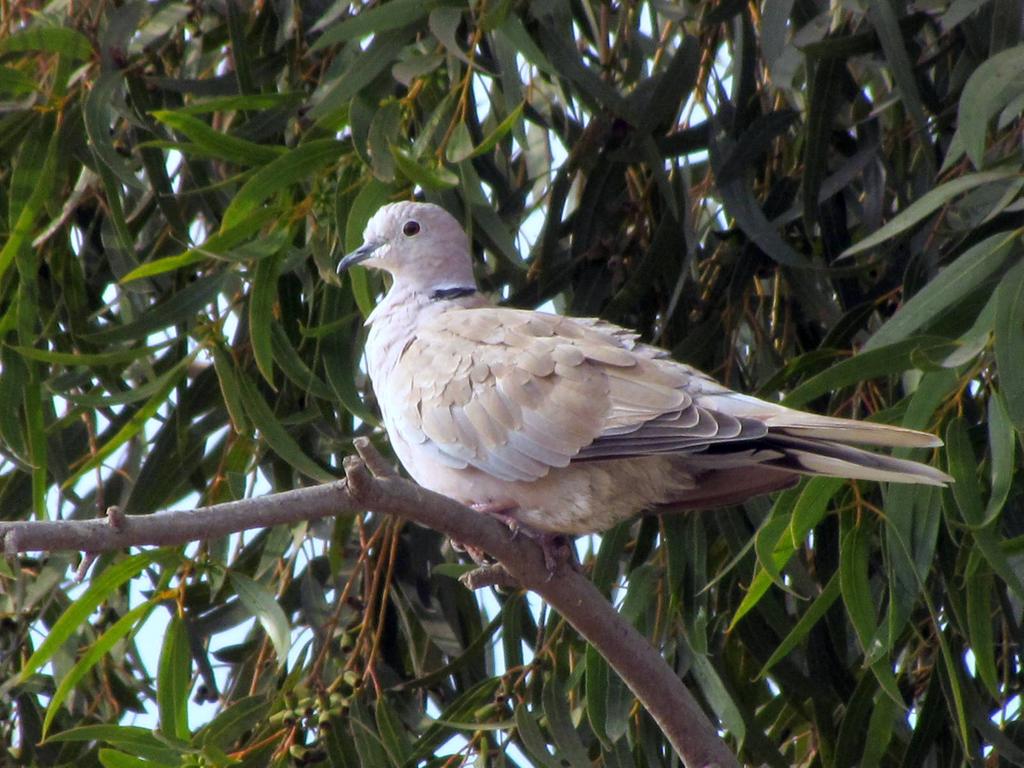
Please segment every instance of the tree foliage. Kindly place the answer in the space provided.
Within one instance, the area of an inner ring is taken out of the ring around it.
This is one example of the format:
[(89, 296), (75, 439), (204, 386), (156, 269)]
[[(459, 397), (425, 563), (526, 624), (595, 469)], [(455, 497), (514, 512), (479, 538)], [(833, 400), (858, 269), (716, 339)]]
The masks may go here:
[[(482, 285), (510, 304), (621, 322), (736, 388), (805, 408), (937, 431), (946, 449), (913, 456), (945, 467), (958, 481), (950, 490), (818, 480), (739, 507), (625, 524), (584, 545), (593, 578), (697, 693), (742, 761), (777, 766), (1024, 764), (1021, 699), (1024, 508), (1024, 288), (1022, 132), (1024, 51), (1019, 0), (622, 2), (579, 0), (200, 3), (5, 3), (0, 32), (0, 519), (95, 517), (111, 504), (135, 515), (268, 493), (335, 477), (355, 435), (382, 437), (360, 362), (362, 322), (383, 285), (366, 273), (339, 280), (333, 267), (379, 204), (416, 194), (456, 212), (472, 235)], [(339, 765), (673, 765), (665, 739), (607, 666), (559, 617), (518, 593), (473, 596), (455, 580), (457, 556), (432, 533), (370, 514), (184, 548), (101, 556), (78, 587), (72, 554), (26, 555), (0, 563), (0, 740), (16, 765), (262, 765), (326, 761)], [(169, 622), (157, 638), (144, 629), (158, 614)], [(200, 722), (187, 699), (212, 702)]]

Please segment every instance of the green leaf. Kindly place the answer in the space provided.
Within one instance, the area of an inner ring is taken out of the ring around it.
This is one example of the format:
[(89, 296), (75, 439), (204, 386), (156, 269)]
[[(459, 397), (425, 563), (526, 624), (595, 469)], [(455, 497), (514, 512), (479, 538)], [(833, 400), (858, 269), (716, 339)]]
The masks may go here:
[(275, 361), (286, 377), (304, 391), (316, 397), (326, 400), (332, 400), (334, 394), (330, 387), (310, 369), (293, 345), (290, 339), (280, 323), (275, 320), (271, 324), (273, 355)]
[(1001, 549), (995, 526), (986, 524), (985, 510), (978, 478), (978, 463), (971, 444), (966, 423), (963, 416), (949, 421), (946, 432), (946, 452), (949, 474), (955, 479), (950, 492), (964, 521), (969, 527), (979, 550), (990, 567), (1020, 598), (1024, 599), (1024, 583)]
[(5, 66), (0, 66), (0, 93), (9, 94), (14, 96), (18, 96), (34, 92), (38, 87), (37, 80), (18, 69)]
[(136, 175), (135, 171), (115, 147), (112, 138), (112, 128), (121, 117), (114, 108), (124, 84), (124, 73), (113, 69), (101, 75), (94, 84), (86, 99), (83, 111), (83, 120), (89, 137), (90, 147), (97, 160), (103, 164), (116, 177), (117, 181), (131, 189), (142, 190), (146, 188)]
[(378, 730), (365, 705), (361, 699), (355, 699), (350, 703), (349, 718), (349, 724), (355, 744), (363, 766), (379, 766), (383, 768), (400, 765), (393, 761), (384, 746)]
[(272, 593), (263, 585), (236, 571), (231, 571), (229, 575), (233, 586), (242, 603), (249, 612), (257, 618), (273, 645), (277, 656), (279, 665), (283, 667), (286, 663), (291, 645), (291, 631), (288, 619)]
[(784, 658), (800, 643), (804, 640), (809, 632), (826, 613), (840, 595), (840, 584), (838, 574), (833, 574), (825, 587), (804, 612), (794, 627), (779, 644), (768, 660), (764, 663), (758, 677), (763, 679), (773, 667)]
[(108, 599), (117, 588), (140, 573), (147, 566), (158, 561), (167, 564), (177, 557), (161, 550), (154, 550), (130, 557), (119, 563), (103, 570), (101, 574), (93, 578), (88, 589), (72, 603), (51, 628), (43, 641), (21, 669), (19, 679), (23, 682), (50, 660), (54, 653), (62, 646), (101, 603)]
[(53, 735), (47, 738), (46, 742), (97, 742), (110, 744), (152, 762), (147, 765), (155, 763), (170, 766), (178, 766), (180, 762), (180, 752), (167, 745), (167, 741), (157, 736), (152, 729), (126, 725), (87, 725), (70, 729)]
[(206, 276), (199, 278), (185, 288), (172, 294), (165, 300), (144, 312), (138, 319), (123, 325), (115, 325), (85, 336), (88, 341), (103, 346), (118, 342), (139, 340), (179, 322), (195, 322), (197, 315), (215, 300), (229, 277), (226, 272), (218, 275)]
[(912, 333), (927, 325), (943, 312), (951, 309), (1002, 268), (1019, 239), (1015, 233), (1002, 232), (979, 242), (962, 254), (912, 297), (872, 335), (863, 349), (867, 351), (889, 345), (902, 340)]
[(421, 164), (402, 148), (392, 145), (390, 149), (397, 168), (409, 181), (430, 190), (443, 190), (458, 186), (459, 178), (455, 173), (441, 166), (429, 167)]
[(272, 704), (265, 696), (254, 695), (244, 697), (232, 703), (216, 715), (211, 721), (198, 731), (193, 741), (204, 746), (212, 745), (224, 749), (228, 749), (247, 732), (254, 730), (254, 725), (263, 722), (270, 711)]
[(64, 480), (62, 488), (70, 488), (85, 474), (99, 466), (111, 455), (127, 442), (135, 437), (144, 429), (149, 421), (167, 402), (168, 396), (186, 374), (197, 353), (193, 352), (178, 363), (159, 378), (160, 384), (154, 388), (154, 393), (143, 405), (139, 407), (115, 434)]
[(841, 593), (850, 619), (865, 655), (872, 658), (878, 650), (872, 646), (876, 628), (876, 609), (868, 578), (868, 546), (864, 522), (853, 523), (851, 514), (844, 514), (842, 518), (844, 522), (844, 531), (842, 535), (839, 572)]
[(554, 741), (560, 765), (576, 768), (588, 768), (591, 764), (589, 759), (574, 725), (569, 710), (569, 700), (564, 685), (564, 680), (559, 673), (546, 680), (542, 694), (543, 710), (548, 722), (548, 729)]
[(1005, 276), (996, 291), (996, 309), (994, 335), (994, 349), (1001, 389), (1007, 412), (1018, 433), (1024, 436), (1024, 259), (1015, 265)]
[(303, 101), (303, 94), (298, 92), (283, 92), (281, 93), (259, 93), (206, 98), (175, 110), (176, 114), (194, 115), (215, 112), (241, 111), (252, 110), (270, 110), (276, 108), (295, 107)]
[(377, 698), (375, 711), (377, 727), (384, 747), (395, 764), (402, 765), (406, 763), (412, 750), (408, 736), (401, 721), (395, 712), (388, 704), (385, 697)]
[(376, 7), (353, 9), (352, 15), (329, 27), (310, 49), (311, 53), (329, 46), (411, 25), (426, 17), (428, 13), (435, 3), (428, 0), (390, 0), (390, 2)]
[(187, 739), (191, 736), (188, 721), (189, 690), (191, 686), (191, 654), (189, 645), (188, 630), (183, 620), (175, 614), (169, 623), (164, 635), (158, 664), (157, 685), (157, 702), (159, 714), (160, 731), (165, 735), (181, 739)]
[(718, 672), (707, 655), (702, 653), (694, 653), (691, 657), (691, 671), (702, 693), (725, 728), (742, 744), (746, 734), (746, 725), (741, 712)]
[(342, 154), (346, 143), (333, 139), (317, 139), (300, 145), (270, 162), (251, 176), (234, 197), (222, 216), (220, 235), (224, 234), (247, 218), (268, 198), (280, 191), (328, 167)]
[[(153, 768), (162, 764), (152, 762), (120, 751), (107, 748), (99, 749), (98, 756), (101, 765), (105, 768)], [(168, 764), (169, 768), (174, 764)]]
[(988, 427), (990, 462), (990, 495), (985, 509), (983, 526), (991, 526), (1001, 515), (1011, 491), (1015, 469), (1015, 445), (1013, 425), (1010, 421), (1003, 397), (999, 391), (991, 391), (988, 407)]
[(244, 372), (238, 371), (237, 379), (241, 401), (247, 415), (274, 452), (299, 472), (315, 480), (322, 482), (330, 482), (335, 479), (330, 473), (323, 469), (306, 454), (295, 440), (286, 430), (266, 402), (256, 386)]
[[(127, 283), (140, 278), (154, 276), (202, 262), (211, 258), (222, 258), (230, 261), (247, 260), (251, 259), (253, 254), (251, 248), (239, 258), (232, 258), (232, 251), (267, 223), (277, 218), (279, 212), (272, 207), (254, 209), (238, 223), (226, 231), (212, 234), (202, 244), (175, 255), (161, 258), (142, 264), (121, 277), (120, 282)], [(279, 229), (272, 232), (265, 238), (258, 242), (260, 253), (256, 253), (256, 257), (270, 255), (284, 245), (279, 239), (285, 232)], [(273, 249), (268, 253), (263, 249)]]
[(929, 128), (910, 55), (903, 37), (896, 11), (896, 7), (892, 0), (868, 0), (868, 17), (876, 31), (900, 97), (918, 132), (918, 140), (924, 144), (923, 160), (929, 176), (933, 176), (935, 171), (928, 134)]
[(513, 14), (509, 14), (495, 30), (497, 34), (507, 40), (520, 56), (544, 73), (552, 77), (558, 77), (560, 73), (548, 58), (544, 51), (533, 39), (520, 18)]
[(277, 286), (280, 256), (274, 256), (257, 262), (253, 275), (249, 301), (249, 334), (254, 358), (258, 369), (266, 382), (274, 389), (272, 324), (274, 323), (274, 307), (277, 300)]
[(342, 121), (338, 119), (339, 113), (343, 115), (351, 100), (391, 66), (405, 46), (411, 33), (403, 28), (380, 33), (375, 36), (368, 49), (353, 56), (344, 70), (332, 78), (326, 78), (313, 98), (315, 104), (308, 115), (323, 127)]
[(515, 107), (494, 129), (491, 133), (486, 136), (476, 148), (472, 148), (468, 155), (457, 157), (448, 157), (451, 162), (459, 162), (463, 160), (476, 158), (494, 150), (498, 143), (520, 122), (525, 105), (524, 101)]
[(78, 683), (113, 647), (117, 643), (142, 624), (155, 605), (151, 600), (141, 604), (124, 615), (101, 635), (65, 675), (57, 687), (48, 705), (41, 732), (46, 735), (53, 720), (65, 700)]
[(607, 721), (607, 699), (609, 691), (609, 679), (612, 673), (607, 663), (594, 646), (588, 644), (585, 651), (585, 679), (586, 713), (592, 730), (605, 748), (610, 748), (614, 740), (608, 735), (606, 727)]
[(1024, 93), (1024, 45), (1017, 46), (997, 53), (984, 61), (972, 72), (961, 93), (958, 110), (958, 134), (962, 137), (963, 145), (974, 166), (979, 169), (984, 166), (984, 156), (989, 122), (1007, 103)]
[(847, 482), (841, 478), (814, 477), (801, 488), (788, 490), (779, 495), (769, 517), (761, 527), (778, 534), (773, 543), (771, 536), (765, 534), (765, 540), (754, 576), (732, 618), (730, 629), (734, 628), (751, 609), (757, 604), (773, 583), (779, 584), (781, 571), (805, 540), (808, 533), (826, 514), (829, 502)]
[[(726, 212), (735, 220), (736, 224), (762, 251), (779, 264), (793, 268), (807, 268), (812, 265), (809, 260), (798, 252), (783, 239), (774, 225), (769, 220), (744, 176), (738, 176), (718, 183)], [(710, 155), (713, 167), (717, 174), (726, 162), (727, 153), (734, 148), (722, 136), (720, 141), (713, 142), (710, 146)]]
[(11, 53), (38, 51), (60, 54), (75, 60), (85, 60), (91, 58), (93, 51), (92, 46), (85, 36), (73, 29), (66, 27), (45, 27), (38, 26), (10, 33), (0, 39), (0, 55)]
[(244, 166), (261, 165), (274, 161), (287, 152), (286, 148), (276, 145), (263, 145), (218, 131), (205, 122), (183, 111), (173, 110), (156, 110), (151, 113), (157, 120), (185, 136), (215, 157)]
[[(978, 674), (989, 693), (997, 701), (1003, 698), (995, 656), (995, 641), (993, 633), (992, 596), (994, 584), (991, 571), (984, 567), (975, 566), (966, 568), (965, 581), (967, 629), (976, 669)], [(971, 558), (976, 561), (980, 559), (976, 551)]]
[[(45, 158), (39, 170), (32, 190), (13, 223), (3, 246), (0, 250), (0, 282), (4, 279), (7, 271), (17, 255), (28, 245), (37, 220), (53, 188), (62, 132), (54, 127), (46, 147)], [(33, 153), (33, 163), (37, 156)]]
[(100, 367), (109, 366), (115, 366), (144, 358), (152, 358), (156, 353), (165, 348), (171, 342), (166, 342), (149, 346), (122, 349), (98, 353), (75, 352), (71, 353), (14, 345), (8, 347), (27, 359), (59, 365), (68, 366)]
[(515, 711), (515, 719), (516, 731), (523, 748), (534, 765), (541, 766), (541, 768), (565, 768), (565, 764), (560, 758), (552, 757), (547, 748), (546, 741), (536, 721), (524, 705), (519, 705)]
[(917, 367), (917, 355), (923, 354), (934, 360), (956, 348), (949, 340), (941, 337), (921, 335), (912, 337), (884, 346), (862, 352), (839, 363), (812, 377), (791, 391), (783, 400), (786, 406), (796, 408), (819, 396), (868, 379), (891, 375), (907, 369)]
[(949, 181), (929, 191), (894, 217), (877, 231), (844, 251), (841, 257), (848, 257), (871, 249), (883, 242), (905, 232), (958, 195), (982, 185), (1010, 178), (1019, 173), (1019, 169), (1006, 167), (1002, 169), (968, 174)]

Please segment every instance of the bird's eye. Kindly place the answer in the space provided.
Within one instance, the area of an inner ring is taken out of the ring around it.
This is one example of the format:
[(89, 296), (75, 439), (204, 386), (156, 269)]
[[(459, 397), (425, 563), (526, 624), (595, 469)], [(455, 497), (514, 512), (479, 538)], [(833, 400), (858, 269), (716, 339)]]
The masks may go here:
[(403, 226), (403, 234), (408, 237), (412, 237), (419, 233), (421, 228), (419, 223), (414, 220), (408, 220)]

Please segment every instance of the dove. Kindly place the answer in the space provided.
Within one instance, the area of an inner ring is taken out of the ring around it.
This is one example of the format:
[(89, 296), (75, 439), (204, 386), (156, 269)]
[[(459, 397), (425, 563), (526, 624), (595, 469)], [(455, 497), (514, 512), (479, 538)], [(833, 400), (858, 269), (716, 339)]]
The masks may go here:
[(911, 429), (801, 412), (731, 390), (697, 369), (671, 359), (666, 351), (640, 342), (638, 334), (605, 321), (497, 306), (477, 288), (468, 238), (457, 220), (438, 205), (414, 202), (396, 202), (378, 209), (366, 226), (363, 245), (340, 260), (339, 273), (357, 264), (390, 273), (393, 283), (367, 319), (366, 366), (393, 450), (408, 474), (420, 485), (542, 536), (572, 536), (600, 532), (648, 510), (718, 508), (790, 486), (806, 475), (943, 486), (953, 479), (931, 466), (869, 451), (857, 446), (920, 448), (941, 446), (938, 437)]

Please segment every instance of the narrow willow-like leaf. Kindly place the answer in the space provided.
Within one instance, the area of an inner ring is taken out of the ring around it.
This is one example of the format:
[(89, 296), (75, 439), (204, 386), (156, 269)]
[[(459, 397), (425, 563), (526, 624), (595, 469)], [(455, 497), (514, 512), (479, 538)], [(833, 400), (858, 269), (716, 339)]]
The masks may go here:
[[(866, 656), (871, 656), (876, 650), (871, 646), (875, 636), (876, 624), (875, 604), (872, 596), (867, 574), (868, 562), (867, 537), (864, 523), (856, 524), (851, 521), (845, 524), (841, 544), (840, 567), (840, 583), (841, 593), (851, 622)], [(843, 520), (847, 521), (850, 515), (843, 515)]]
[(1007, 273), (997, 290), (994, 336), (994, 351), (1007, 412), (1019, 435), (1024, 435), (1024, 348), (1024, 259)]
[(286, 148), (274, 145), (263, 145), (218, 131), (202, 120), (182, 111), (156, 110), (152, 114), (157, 120), (182, 134), (216, 157), (242, 165), (261, 165), (271, 162), (287, 152)]
[(425, 17), (434, 3), (418, 0), (393, 0), (385, 5), (362, 10), (328, 27), (312, 48), (314, 52), (328, 46), (410, 25)]
[(989, 122), (1009, 101), (1024, 94), (1024, 78), (1021, 74), (1024, 69), (1024, 45), (1018, 45), (1012, 48), (999, 52), (979, 65), (972, 73), (961, 92), (958, 111), (958, 130), (967, 153), (975, 167), (981, 169), (984, 165), (984, 156)]
[(321, 171), (326, 168), (344, 152), (345, 144), (334, 139), (317, 139), (301, 145), (270, 162), (250, 177), (234, 197), (222, 217), (220, 231), (223, 235), (248, 217), (266, 199), (317, 171)]
[(587, 753), (572, 721), (568, 700), (564, 686), (566, 681), (562, 675), (557, 673), (546, 680), (542, 695), (543, 710), (548, 722), (548, 729), (555, 743), (561, 764), (577, 768), (584, 768), (590, 765)]
[(954, 345), (947, 339), (936, 336), (914, 336), (898, 342), (860, 353), (839, 363), (812, 377), (791, 391), (782, 402), (789, 407), (798, 407), (821, 395), (855, 383), (917, 367), (912, 355), (923, 352), (933, 357), (939, 357), (954, 349)]
[(252, 286), (249, 299), (249, 334), (256, 366), (267, 383), (274, 389), (272, 324), (274, 323), (274, 306), (277, 299), (277, 283), (280, 259), (276, 256), (257, 262), (252, 281)]
[(394, 763), (400, 765), (405, 763), (411, 753), (411, 745), (402, 722), (383, 696), (377, 700), (375, 710), (375, 718), (382, 743)]
[(548, 750), (545, 738), (536, 721), (524, 705), (520, 705), (515, 712), (516, 732), (525, 751), (534, 764), (546, 768), (565, 768), (568, 761), (563, 762), (560, 755), (552, 756)]
[(226, 750), (255, 725), (262, 722), (273, 705), (266, 696), (254, 695), (245, 697), (232, 703), (218, 714), (196, 734), (194, 741), (205, 746), (214, 745)]
[(46, 735), (54, 719), (67, 697), (79, 682), (113, 647), (117, 643), (144, 622), (146, 617), (155, 605), (152, 601), (145, 601), (120, 618), (101, 635), (79, 659), (61, 680), (53, 694), (47, 709), (41, 732)]
[[(836, 478), (817, 477), (808, 482), (803, 488), (787, 491), (779, 496), (773, 508), (770, 521), (782, 520), (782, 523), (772, 523), (773, 545), (769, 550), (767, 543), (771, 541), (771, 537), (767, 538), (763, 551), (765, 559), (759, 559), (758, 567), (743, 599), (734, 614), (730, 627), (734, 627), (757, 603), (774, 582), (778, 584), (782, 569), (801, 545), (811, 528), (816, 525), (826, 513), (828, 503), (846, 481)], [(768, 561), (775, 570), (775, 579), (770, 570), (763, 565)]]
[(187, 739), (190, 735), (188, 715), (189, 689), (191, 685), (191, 654), (189, 648), (188, 631), (183, 620), (175, 615), (171, 620), (164, 635), (158, 664), (157, 683), (157, 702), (159, 715), (160, 729), (163, 734), (180, 739)]
[(1018, 169), (1006, 167), (1002, 169), (968, 174), (949, 181), (929, 191), (886, 223), (883, 227), (846, 250), (841, 256), (847, 257), (869, 250), (909, 229), (958, 195), (984, 184), (1011, 178), (1018, 173)]
[(612, 673), (606, 661), (592, 645), (588, 645), (585, 652), (585, 682), (586, 712), (589, 724), (594, 733), (605, 748), (610, 748), (614, 740), (607, 732), (609, 683)]
[(2, 279), (18, 254), (28, 244), (36, 222), (52, 190), (60, 144), (61, 130), (51, 129), (52, 133), (46, 146), (45, 159), (39, 171), (38, 180), (28, 198), (13, 222), (4, 244), (0, 250), (0, 279)]
[(473, 149), (467, 157), (460, 159), (472, 159), (483, 155), (492, 151), (503, 138), (517, 125), (520, 120), (525, 104), (525, 102), (518, 105), (494, 128), (492, 132), (485, 137), (477, 147)]
[(174, 324), (181, 322), (194, 322), (197, 314), (214, 300), (229, 276), (225, 274), (207, 276), (172, 294), (164, 301), (150, 308), (137, 319), (122, 325), (116, 325), (90, 334), (86, 337), (90, 342), (106, 344), (143, 339)]
[(864, 351), (880, 348), (900, 341), (928, 324), (945, 311), (953, 309), (956, 304), (996, 273), (1005, 263), (1015, 244), (1019, 243), (1018, 233), (1003, 232), (989, 237), (967, 250), (910, 299), (880, 328), (873, 334), (864, 347)]
[(406, 150), (396, 146), (391, 146), (390, 150), (399, 171), (410, 181), (431, 190), (442, 190), (452, 188), (458, 185), (459, 179), (457, 175), (443, 167), (429, 167), (419, 162), (410, 156)]
[(28, 359), (65, 366), (84, 366), (91, 367), (114, 366), (147, 357), (151, 357), (156, 353), (167, 346), (168, 342), (147, 346), (115, 350), (108, 352), (95, 353), (77, 352), (65, 352), (13, 345), (9, 348)]
[(965, 581), (967, 627), (978, 675), (994, 700), (998, 701), (1003, 697), (996, 664), (992, 609), (992, 595), (994, 583), (990, 570), (975, 562), (968, 566)]
[(692, 658), (692, 672), (703, 695), (707, 699), (715, 713), (724, 726), (741, 741), (746, 737), (746, 725), (740, 710), (718, 672), (706, 654), (694, 652)]
[(278, 664), (282, 666), (288, 661), (288, 652), (291, 646), (291, 637), (290, 624), (287, 617), (272, 593), (263, 585), (236, 571), (231, 571), (230, 578), (232, 585), (246, 609), (257, 618), (272, 643), (278, 658)]
[(965, 420), (961, 417), (953, 420), (948, 425), (945, 436), (949, 475), (954, 477), (951, 494), (980, 551), (989, 565), (1020, 598), (1024, 598), (1024, 583), (1003, 552), (993, 526), (985, 525), (985, 507), (977, 474), (978, 468), (976, 457), (971, 445)]
[(927, 118), (910, 55), (903, 37), (894, 5), (888, 0), (871, 0), (868, 4), (868, 17), (875, 29), (898, 90), (898, 94), (917, 129), (918, 139), (924, 146), (923, 161), (930, 175), (934, 174), (934, 164), (928, 130)]
[(759, 677), (764, 678), (772, 668), (785, 657), (799, 644), (804, 641), (811, 628), (822, 618), (840, 595), (840, 586), (838, 574), (833, 574), (826, 586), (803, 613), (797, 623), (790, 632), (778, 645), (776, 649), (762, 667)]
[(153, 762), (171, 766), (178, 765), (180, 753), (168, 745), (167, 741), (156, 735), (152, 729), (128, 725), (83, 725), (49, 736), (46, 742), (97, 742), (111, 745)]
[(330, 482), (335, 478), (323, 469), (306, 454), (277, 418), (251, 379), (242, 372), (238, 372), (237, 380), (242, 403), (248, 417), (274, 452), (302, 474), (321, 482)]
[(25, 680), (51, 659), (55, 651), (62, 646), (99, 605), (103, 602), (119, 587), (142, 571), (146, 566), (158, 561), (167, 562), (175, 557), (159, 550), (155, 550), (133, 556), (107, 568), (98, 576), (93, 578), (88, 589), (71, 604), (52, 627), (43, 641), (21, 669), (20, 679)]
[(92, 151), (100, 162), (104, 164), (120, 183), (135, 189), (144, 189), (145, 185), (137, 176), (134, 170), (115, 148), (112, 133), (112, 126), (121, 116), (114, 110), (115, 98), (124, 85), (124, 73), (117, 71), (108, 71), (96, 81), (85, 102), (83, 113), (85, 126), (89, 136)]
[(92, 471), (128, 441), (136, 437), (143, 429), (151, 418), (164, 406), (170, 393), (187, 372), (188, 367), (194, 359), (196, 352), (184, 359), (160, 377), (161, 384), (156, 388), (152, 396), (134, 412), (117, 432), (101, 446), (65, 480), (62, 487), (70, 488), (86, 473)]
[(989, 401), (988, 420), (990, 463), (990, 494), (985, 511), (983, 525), (989, 526), (1001, 515), (1011, 490), (1015, 468), (1015, 458), (1016, 446), (1012, 424), (1000, 391), (994, 391)]
[(105, 768), (154, 768), (154, 763), (126, 753), (116, 750), (107, 748), (99, 749), (98, 756), (101, 765)]
[(92, 55), (93, 49), (87, 37), (75, 30), (67, 27), (50, 26), (50, 27), (35, 26), (31, 28), (19, 30), (0, 39), (0, 54), (33, 51), (57, 53), (75, 60), (86, 60)]
[(397, 768), (399, 764), (393, 761), (383, 744), (378, 730), (363, 700), (355, 699), (350, 706), (349, 715), (349, 725), (356, 748), (363, 766), (380, 766), (386, 768), (393, 765)]

